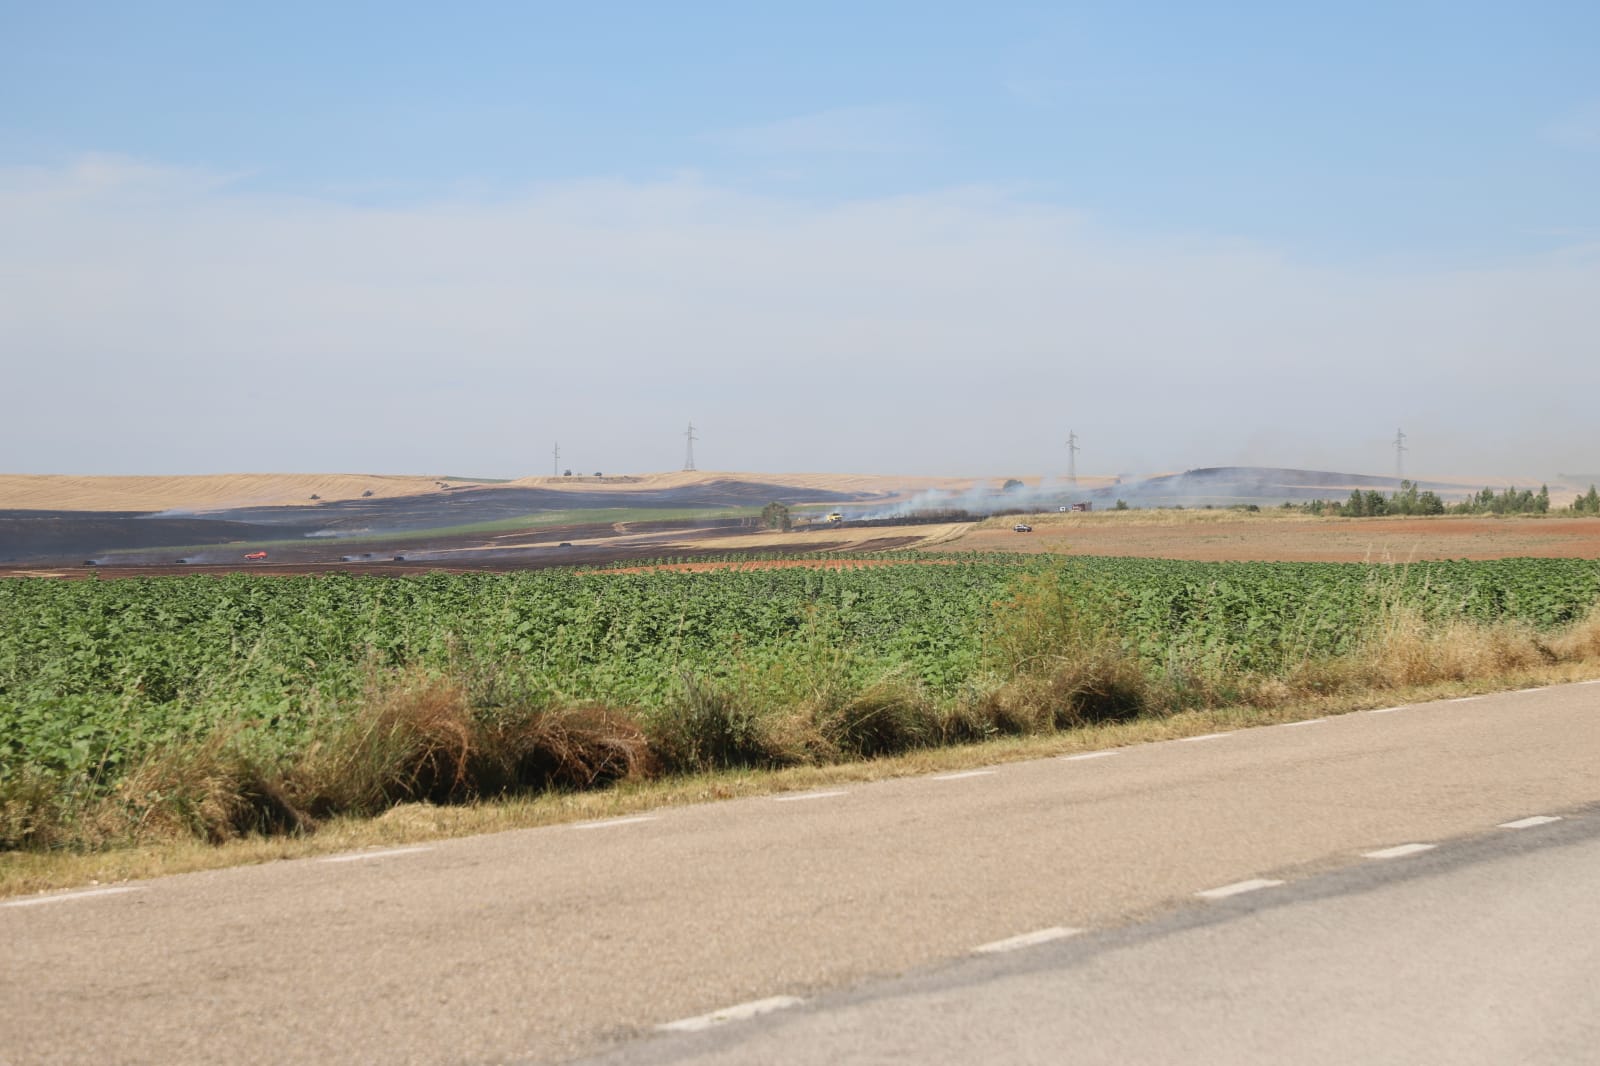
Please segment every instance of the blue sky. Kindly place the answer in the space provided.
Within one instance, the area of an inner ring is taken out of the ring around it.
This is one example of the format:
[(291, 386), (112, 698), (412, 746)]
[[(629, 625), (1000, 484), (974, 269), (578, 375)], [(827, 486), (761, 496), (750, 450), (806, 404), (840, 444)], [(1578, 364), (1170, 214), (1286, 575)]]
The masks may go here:
[[(1600, 5), (1583, 3), (1282, 5), (626, 4), (44, 5), (0, 1), (0, 228), (0, 272), (16, 280), (14, 306), (0, 310), (0, 348), (17, 379), (51, 400), (0, 430), (0, 465), (18, 471), (179, 472), (236, 468), (533, 474), (555, 438), (580, 465), (640, 471), (677, 465), (673, 431), (692, 418), (705, 428), (702, 467), (1008, 475), (1058, 469), (1069, 427), (1085, 440), (1079, 469), (1124, 472), (1240, 462), (1387, 470), (1384, 442), (1404, 423), (1419, 471), (1512, 476), (1599, 469), (1580, 392), (1600, 383)], [(286, 405), (304, 424), (282, 433)]]

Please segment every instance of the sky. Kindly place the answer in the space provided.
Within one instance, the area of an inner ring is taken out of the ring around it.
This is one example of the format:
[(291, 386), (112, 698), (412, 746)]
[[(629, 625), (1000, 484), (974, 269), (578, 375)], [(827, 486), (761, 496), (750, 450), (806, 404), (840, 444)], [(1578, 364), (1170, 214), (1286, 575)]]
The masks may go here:
[(1129, 474), (1247, 464), (1392, 474), (1402, 429), (1407, 473), (1422, 477), (1539, 478), (1600, 472), (1600, 6), (1593, 3), (831, 3), (72, 3), (0, 0), (0, 471), (22, 473), (144, 474), (321, 471), (515, 477), (563, 469), (628, 473), (681, 469), (690, 421), (700, 470), (996, 476), (1062, 474), (1076, 433), (1078, 474)]

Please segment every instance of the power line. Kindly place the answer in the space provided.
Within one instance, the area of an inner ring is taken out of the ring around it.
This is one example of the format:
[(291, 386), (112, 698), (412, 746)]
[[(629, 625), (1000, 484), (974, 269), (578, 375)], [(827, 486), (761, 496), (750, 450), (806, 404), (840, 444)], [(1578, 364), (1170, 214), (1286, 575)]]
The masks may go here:
[(1404, 443), (1406, 436), (1398, 427), (1394, 439), (1396, 480), (1404, 481), (1404, 453), (1409, 450)]
[(691, 421), (685, 434), (687, 444), (684, 471), (695, 471), (694, 444), (697, 439), (692, 421)]
[(1069, 430), (1069, 435), (1066, 444), (1069, 454), (1068, 481), (1075, 486), (1077, 482), (1076, 469), (1076, 456), (1079, 450), (1078, 439), (1075, 431)]
[(552, 477), (559, 476), (560, 453), (559, 442), (555, 442), (553, 449), (553, 454)]

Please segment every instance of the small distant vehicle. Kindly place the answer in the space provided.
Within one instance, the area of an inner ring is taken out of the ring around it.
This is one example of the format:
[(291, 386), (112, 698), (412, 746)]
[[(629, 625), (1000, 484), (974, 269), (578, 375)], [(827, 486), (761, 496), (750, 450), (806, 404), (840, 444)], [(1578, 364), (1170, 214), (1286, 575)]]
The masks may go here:
[(824, 521), (830, 524), (840, 524), (844, 519), (842, 513), (835, 511), (830, 513), (825, 516)]
[(265, 551), (250, 552), (243, 557), (247, 561), (262, 561), (268, 559), (268, 553)]
[(82, 565), (85, 567), (96, 567), (100, 565), (98, 561), (93, 559), (83, 561)]
[(1021, 533), (1029, 533), (1033, 531), (1033, 527), (1029, 524), (1025, 523), (1016, 523), (1013, 527), (1014, 532)]

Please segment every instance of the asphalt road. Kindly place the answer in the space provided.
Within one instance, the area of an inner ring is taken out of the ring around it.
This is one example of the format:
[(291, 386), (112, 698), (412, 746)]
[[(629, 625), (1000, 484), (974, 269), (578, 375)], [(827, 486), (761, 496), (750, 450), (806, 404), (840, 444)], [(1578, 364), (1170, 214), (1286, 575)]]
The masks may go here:
[(1123, 1066), (1130, 1063), (1181, 1066), (1413, 1066), (1422, 1062), (1463, 1066), (1569, 1066), (1600, 1060), (1600, 900), (1600, 817), (1588, 816), (1474, 837), (1394, 860), (1376, 860), (1299, 882), (1263, 888), (1121, 929), (1076, 933), (950, 964), (904, 979), (881, 981), (703, 1031), (666, 1035), (589, 1062), (594, 1066), (711, 1066), (993, 1062), (1045, 1066)]
[[(93, 894), (70, 893), (0, 903), (0, 1062), (554, 1062), (621, 1048), (626, 1055), (730, 1054), (737, 1042), (821, 1016), (828, 1002), (855, 1010), (896, 976), (959, 981), (975, 948), (1059, 929), (1085, 932), (984, 959), (1065, 958), (1107, 939), (1239, 910), (1215, 957), (1271, 958), (1249, 925), (1289, 911), (1254, 901), (1290, 899), (1364, 870), (1441, 862), (1505, 834), (1575, 833), (1600, 798), (1600, 687), (1591, 684), (1440, 703), (1131, 748), (1097, 758), (1053, 759), (799, 795), (663, 810), (644, 818), (516, 832), (403, 849), (167, 878)], [(1403, 937), (1432, 904), (1329, 915), (1330, 945), (1361, 929)], [(1114, 1028), (1162, 1005), (1149, 990), (1089, 1016), (1115, 1048)], [(663, 1024), (712, 1025), (726, 1007), (791, 1004), (787, 1010), (690, 1034), (658, 1031)], [(1564, 818), (1519, 830), (1496, 827), (1532, 816)], [(804, 1061), (791, 1043), (777, 1044), (774, 1061)], [(1220, 1016), (1252, 1018), (1247, 995)], [(1430, 845), (1385, 859), (1365, 856), (1401, 846)], [(1564, 973), (1593, 975), (1592, 954)], [(1462, 891), (1502, 892), (1491, 880)], [(1283, 881), (1243, 892), (1232, 885)], [(1057, 967), (1083, 978), (1083, 963)], [(857, 1035), (838, 1048), (866, 1049)]]

